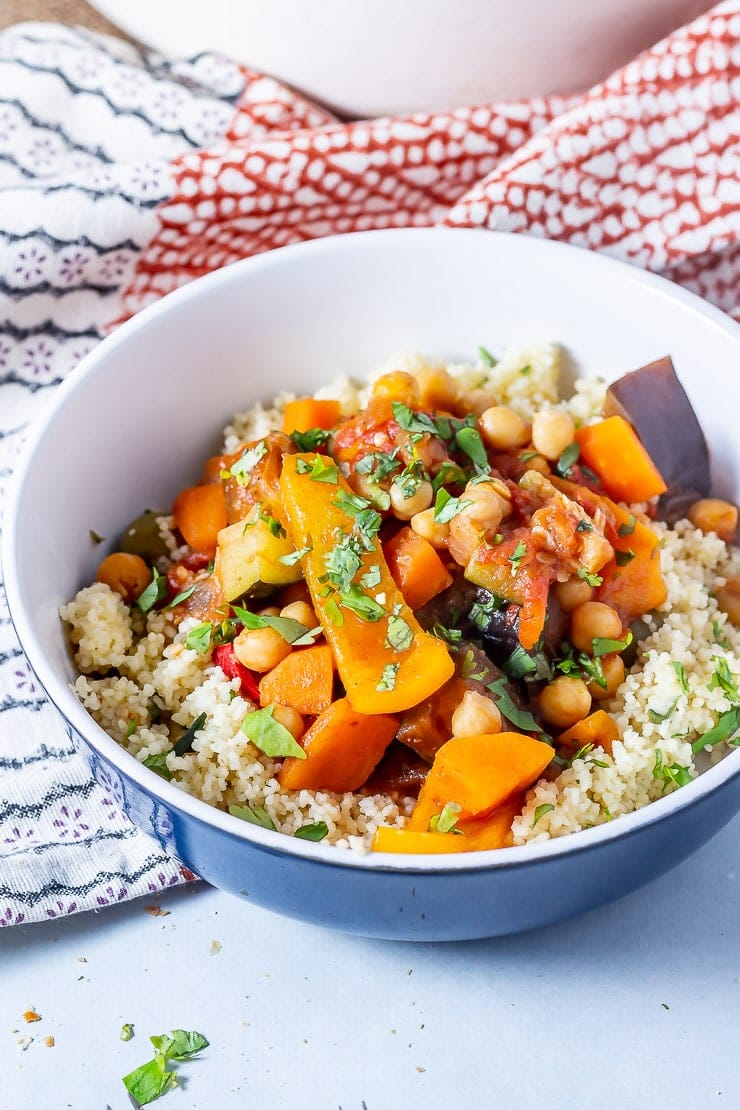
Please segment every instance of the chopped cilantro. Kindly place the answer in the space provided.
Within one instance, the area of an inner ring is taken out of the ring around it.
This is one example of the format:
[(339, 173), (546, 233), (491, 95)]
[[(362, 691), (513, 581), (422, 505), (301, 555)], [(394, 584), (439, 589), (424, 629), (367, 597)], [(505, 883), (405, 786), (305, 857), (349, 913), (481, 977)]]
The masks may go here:
[(380, 514), (372, 506), (370, 501), (355, 494), (339, 490), (334, 501), (335, 505), (355, 520), (356, 526), (364, 545), (367, 550), (373, 550), (373, 540), (379, 531), (382, 521)]
[(362, 546), (357, 536), (345, 535), (339, 541), (324, 557), (324, 563), (327, 569), (329, 581), (341, 591), (349, 589), (362, 564)]
[(306, 755), (303, 749), (297, 742), (290, 731), (278, 721), (273, 718), (274, 706), (253, 711), (247, 714), (241, 724), (241, 730), (255, 746), (265, 754), (273, 758), (295, 757), (301, 759), (305, 759)]
[(636, 525), (636, 519), (634, 515), (630, 514), (628, 521), (621, 524), (617, 530), (617, 534), (621, 537), (631, 535), (634, 533)]
[(433, 491), (436, 495), (439, 489), (443, 486), (449, 484), (461, 484), (465, 482), (467, 477), (465, 471), (457, 464), (449, 460), (445, 460), (440, 467), (432, 482)]
[(447, 523), (473, 503), (470, 499), (464, 499), (453, 497), (442, 486), (437, 492), (435, 502), (433, 518), (435, 522), (442, 524)]
[(508, 557), (508, 561), (511, 563), (512, 569), (512, 573), (516, 573), (527, 552), (527, 548), (526, 543), (521, 539), (517, 544), (515, 549), (512, 555)]
[(656, 749), (656, 756), (652, 772), (654, 777), (660, 779), (664, 779), (664, 792), (671, 783), (676, 787), (685, 786), (693, 780), (693, 776), (689, 768), (677, 763), (664, 764), (661, 749)]
[(190, 597), (193, 593), (195, 589), (195, 585), (191, 585), (191, 586), (177, 594), (167, 605), (162, 608), (166, 609), (172, 609)]
[(407, 650), (411, 645), (413, 641), (413, 633), (408, 623), (396, 610), (402, 608), (398, 605), (389, 617), (387, 630), (385, 640), (385, 645), (394, 651), (398, 652)]
[(584, 568), (579, 568), (577, 572), (577, 577), (587, 582), (588, 585), (592, 587), (599, 587), (603, 582), (603, 578), (597, 574), (590, 572)]
[(382, 578), (380, 567), (378, 564), (372, 564), (369, 568), (360, 578), (360, 585), (365, 589), (372, 589), (380, 585)]
[(493, 612), (498, 611), (507, 604), (504, 600), (489, 592), (487, 597), (481, 597), (482, 591), (479, 591), (477, 600), (472, 605), (469, 612), (469, 617), (471, 621), (479, 631), (485, 632), (489, 624)]
[(488, 677), (488, 672), (485, 666), (481, 668), (472, 649), (468, 649), (464, 657), (460, 670), (460, 676), (464, 679), (483, 681)]
[(440, 813), (431, 816), (428, 827), (429, 831), (444, 834), (462, 835), (461, 831), (456, 828), (459, 815), (462, 811), (460, 804), (454, 801), (449, 801), (443, 808)]
[(206, 712), (202, 712), (191, 724), (185, 731), (174, 746), (175, 755), (182, 756), (191, 751), (194, 738), (198, 731), (202, 730), (206, 722), (207, 718)]
[(708, 685), (709, 690), (720, 688), (725, 694), (730, 702), (737, 704), (740, 700), (740, 695), (735, 678), (730, 670), (728, 662), (725, 657), (715, 656), (711, 659), (716, 665), (711, 679)]
[(169, 1035), (154, 1036), (150, 1038), (155, 1050), (154, 1058), (125, 1076), (122, 1081), (135, 1107), (140, 1108), (152, 1102), (177, 1085), (177, 1074), (173, 1071), (168, 1071), (166, 1066), (169, 1061), (182, 1062), (190, 1059), (207, 1047), (209, 1043), (200, 1033), (177, 1029), (171, 1031)]
[(158, 774), (167, 781), (171, 781), (173, 777), (167, 765), (166, 761), (168, 753), (159, 753), (148, 756), (144, 761), (144, 765)]
[(675, 709), (678, 701), (677, 697), (663, 712), (659, 712), (648, 707), (648, 716), (651, 722), (656, 723), (660, 723), (668, 719)]
[(286, 535), (286, 531), (281, 522), (261, 507), (257, 518), (266, 523), (271, 533), (276, 539)]
[(262, 615), (253, 613), (235, 604), (233, 609), (237, 619), (241, 622), (245, 629), (252, 630), (269, 627), (275, 630), (287, 643), (297, 646), (311, 645), (322, 631), (319, 625), (312, 629), (295, 619), (267, 614)]
[(295, 431), (290, 433), (290, 437), (300, 452), (306, 452), (315, 451), (318, 447), (323, 445), (328, 441), (331, 436), (332, 432), (321, 428), (312, 428), (303, 432)]
[(194, 651), (198, 654), (204, 654), (211, 648), (213, 628), (211, 622), (204, 622), (190, 629), (186, 636), (186, 647)]
[(308, 545), (285, 555), (279, 556), (277, 561), (287, 566), (295, 566), (301, 559), (312, 551), (312, 546)]
[(308, 473), (311, 480), (331, 484), (338, 484), (338, 477), (339, 473), (338, 468), (334, 462), (326, 456), (317, 454), (312, 464), (303, 458), (299, 458), (296, 463), (297, 472), (303, 474)]
[(334, 626), (341, 627), (344, 622), (344, 617), (338, 604), (335, 599), (330, 597), (325, 601), (325, 612), (328, 618)]
[(224, 472), (227, 477), (234, 478), (240, 485), (244, 486), (248, 484), (250, 473), (267, 453), (268, 449), (265, 440), (261, 440), (251, 448), (247, 448), (236, 462), (232, 465), (230, 469)]
[(264, 806), (258, 804), (241, 806), (233, 804), (229, 806), (229, 813), (234, 816), (248, 823), (254, 824), (267, 829), (275, 830), (276, 826)]
[(155, 566), (152, 566), (152, 580), (143, 591), (137, 599), (136, 604), (142, 613), (147, 613), (166, 596), (167, 589), (165, 576), (161, 574)]
[(586, 520), (582, 518), (576, 526), (576, 532), (584, 533), (593, 531), (593, 525)]
[(520, 645), (517, 646), (502, 667), (510, 677), (517, 678), (521, 678), (536, 671), (537, 669), (537, 664), (530, 654)]
[(472, 462), (478, 471), (490, 471), (487, 454), (478, 430), (474, 427), (467, 425), (458, 430), (455, 435), (455, 440), (458, 447)]
[(328, 825), (323, 821), (316, 822), (304, 825), (297, 829), (294, 835), (297, 838), (307, 840), (313, 842), (319, 842), (327, 837), (329, 832)]
[(526, 732), (536, 732), (544, 735), (543, 731), (537, 723), (532, 714), (527, 711), (519, 709), (512, 700), (507, 689), (508, 683), (504, 677), (488, 684), (486, 688), (493, 694), (497, 706), (502, 715), (519, 729)]
[(633, 637), (632, 633), (628, 631), (623, 640), (599, 637), (594, 637), (592, 641), (593, 655), (596, 658), (615, 652), (622, 652), (632, 643)]
[(399, 663), (391, 663), (384, 666), (381, 677), (376, 687), (377, 692), (383, 692), (392, 691), (395, 687), (398, 672), (400, 665)]
[(736, 706), (722, 714), (718, 719), (714, 727), (705, 733), (692, 743), (692, 752), (698, 753), (723, 741), (729, 741), (740, 729), (740, 707)]
[(444, 640), (453, 645), (461, 641), (462, 637), (462, 632), (457, 629), (447, 627), (436, 621), (431, 631), (436, 638)]
[(555, 469), (559, 476), (563, 478), (570, 478), (573, 466), (577, 461), (580, 455), (580, 445), (576, 442), (572, 442), (563, 451), (559, 457), (555, 465)]
[(690, 693), (687, 677), (683, 665), (677, 661), (673, 661), (672, 666), (676, 675), (682, 692), (687, 695)]
[(626, 551), (616, 550), (615, 555), (616, 566), (623, 567), (629, 564), (635, 557), (635, 553), (631, 548)]
[(433, 419), (427, 414), (420, 412), (415, 412), (401, 402), (392, 402), (393, 417), (400, 427), (404, 430), (414, 433), (438, 435), (438, 429)]
[(340, 592), (340, 603), (342, 607), (348, 609), (365, 622), (376, 622), (386, 617), (386, 611), (375, 599), (365, 594), (359, 586), (351, 586)]
[(384, 452), (371, 452), (360, 459), (355, 466), (355, 471), (370, 478), (375, 482), (380, 482), (402, 467), (395, 451), (389, 454)]
[(479, 345), (478, 350), (479, 361), (489, 368), (494, 368), (497, 364), (497, 359), (489, 352), (487, 348)]
[(552, 803), (545, 803), (536, 807), (534, 813), (534, 817), (532, 825), (532, 830), (536, 826), (541, 819), (548, 813), (553, 811), (555, 807)]

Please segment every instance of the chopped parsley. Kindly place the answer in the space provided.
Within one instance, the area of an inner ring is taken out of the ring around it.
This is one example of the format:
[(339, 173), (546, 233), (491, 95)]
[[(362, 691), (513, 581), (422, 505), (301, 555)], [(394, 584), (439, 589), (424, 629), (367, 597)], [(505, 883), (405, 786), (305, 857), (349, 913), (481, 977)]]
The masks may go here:
[(740, 707), (736, 706), (722, 714), (718, 719), (714, 727), (705, 733), (692, 743), (692, 750), (695, 754), (724, 741), (730, 741), (740, 730)]
[(725, 649), (729, 649), (729, 642), (722, 634), (722, 626), (716, 617), (712, 622), (712, 629), (715, 642), (719, 646)]
[(192, 1058), (208, 1046), (209, 1042), (201, 1033), (175, 1029), (169, 1035), (153, 1036), (150, 1039), (155, 1049), (154, 1058), (125, 1076), (122, 1081), (135, 1107), (140, 1108), (154, 1101), (178, 1084), (176, 1071), (167, 1070), (167, 1062), (182, 1062)]
[(158, 774), (167, 781), (172, 781), (173, 776), (168, 767), (166, 761), (168, 753), (163, 752), (148, 756), (144, 761), (144, 765)]
[(386, 611), (376, 600), (365, 594), (359, 586), (350, 586), (340, 592), (340, 605), (354, 613), (357, 617), (366, 622), (378, 622), (386, 616)]
[(381, 692), (385, 692), (392, 691), (395, 687), (400, 663), (391, 663), (384, 666), (380, 680), (376, 687), (376, 691)]
[(89, 534), (91, 539), (94, 544), (99, 545), (105, 541), (105, 537), (101, 535), (94, 530), (89, 528)]
[(294, 619), (279, 616), (255, 614), (235, 604), (233, 608), (235, 615), (245, 629), (252, 630), (269, 627), (275, 630), (288, 643), (295, 646), (307, 646), (312, 644), (321, 632), (320, 625), (310, 629), (301, 622)]
[(370, 501), (358, 495), (339, 490), (334, 502), (340, 509), (353, 518), (362, 543), (366, 550), (374, 550), (373, 541), (379, 530), (382, 522), (382, 518), (377, 510), (373, 508)]
[(648, 707), (648, 716), (650, 721), (657, 724), (667, 720), (671, 715), (675, 709), (678, 701), (677, 697), (663, 712), (659, 712)]
[(464, 679), (483, 681), (488, 677), (488, 669), (484, 666), (480, 666), (472, 649), (469, 648), (464, 656), (460, 671), (460, 676)]
[(478, 472), (489, 472), (490, 468), (486, 451), (477, 428), (466, 424), (455, 433), (455, 441), (460, 450), (470, 459)]
[(432, 417), (422, 412), (415, 412), (401, 402), (392, 402), (393, 417), (402, 429), (413, 433), (438, 435), (438, 429)]
[(456, 828), (459, 815), (462, 811), (462, 807), (456, 801), (449, 801), (443, 808), (440, 813), (431, 816), (428, 828), (429, 831), (444, 834), (462, 835), (462, 831)]
[(635, 557), (635, 553), (631, 548), (626, 551), (618, 550), (615, 551), (615, 559), (617, 566), (622, 567), (628, 565)]
[(189, 630), (187, 634), (185, 643), (187, 648), (194, 651), (198, 654), (204, 654), (210, 649), (212, 641), (213, 629), (211, 622), (204, 622)]
[(634, 533), (636, 525), (636, 519), (634, 515), (630, 514), (628, 521), (621, 524), (617, 530), (617, 534), (621, 537), (631, 535)]
[(311, 480), (330, 484), (338, 484), (338, 477), (339, 473), (338, 468), (334, 462), (325, 456), (317, 454), (312, 464), (303, 458), (299, 458), (296, 463), (296, 469), (298, 473), (304, 474), (308, 473)]
[(207, 715), (205, 711), (197, 717), (185, 731), (175, 745), (173, 750), (177, 756), (183, 756), (192, 750), (193, 741), (197, 732), (203, 729), (207, 719)]
[(497, 359), (489, 352), (487, 348), (479, 345), (478, 350), (479, 361), (489, 368), (494, 368), (497, 364)]
[(382, 578), (380, 567), (378, 564), (372, 564), (364, 574), (360, 578), (360, 583), (363, 588), (368, 589), (372, 589), (380, 585)]
[(340, 540), (324, 557), (328, 580), (341, 591), (349, 589), (362, 565), (362, 553), (363, 549), (360, 540), (354, 535), (345, 535)]
[(254, 745), (265, 754), (273, 758), (283, 758), (290, 757), (305, 759), (306, 753), (287, 728), (274, 718), (274, 706), (249, 712), (241, 723), (241, 730)]
[(690, 693), (687, 677), (683, 665), (677, 661), (673, 661), (672, 666), (676, 675), (682, 692), (687, 695)]
[(308, 545), (287, 554), (278, 557), (278, 562), (287, 566), (294, 566), (305, 556), (313, 550), (312, 546)]
[(163, 608), (166, 609), (172, 609), (190, 597), (193, 593), (195, 589), (195, 585), (191, 585), (191, 586), (180, 592)]
[(489, 625), (492, 614), (501, 609), (507, 604), (504, 600), (489, 592), (487, 597), (482, 597), (479, 590), (478, 598), (471, 607), (469, 613), (469, 618), (471, 621), (480, 632), (485, 632)]
[(580, 445), (576, 442), (572, 442), (563, 451), (559, 457), (555, 465), (555, 469), (558, 475), (563, 478), (569, 478), (572, 474), (572, 468), (577, 461), (580, 455)]
[(656, 749), (656, 756), (652, 772), (654, 777), (660, 779), (664, 780), (664, 792), (671, 784), (678, 788), (686, 785), (692, 781), (694, 777), (689, 768), (677, 763), (665, 764), (663, 761), (663, 756), (660, 749)]
[(709, 690), (720, 688), (725, 694), (730, 702), (737, 704), (740, 700), (740, 695), (735, 678), (730, 670), (728, 662), (725, 657), (714, 656), (712, 661), (716, 664), (712, 677), (708, 685)]
[(307, 824), (302, 826), (295, 831), (294, 836), (297, 838), (314, 842), (319, 842), (327, 837), (329, 832), (327, 823), (323, 821)]
[(248, 823), (272, 830), (276, 829), (275, 824), (264, 806), (258, 804), (241, 806), (233, 804), (229, 806), (229, 813), (234, 816)]
[(623, 640), (598, 637), (594, 637), (592, 641), (593, 655), (596, 659), (607, 654), (624, 651), (633, 641), (632, 631), (628, 631)]
[(514, 704), (508, 691), (508, 683), (504, 677), (488, 684), (486, 688), (494, 695), (495, 702), (502, 715), (519, 729), (525, 732), (535, 732), (545, 735), (533, 716), (530, 712), (520, 709)]
[(139, 723), (137, 717), (133, 717), (127, 722), (126, 738), (129, 738), (135, 733)]
[(167, 592), (166, 578), (158, 570), (156, 566), (152, 566), (152, 580), (143, 591), (137, 599), (136, 604), (142, 613), (147, 613), (165, 597)]
[(464, 470), (456, 463), (449, 460), (445, 460), (432, 480), (432, 487), (435, 495), (442, 486), (450, 484), (461, 484), (465, 483), (467, 476)]
[(584, 533), (593, 531), (593, 525), (586, 520), (582, 518), (578, 523), (576, 527), (576, 532)]
[(371, 452), (361, 458), (355, 465), (355, 471), (370, 478), (373, 482), (377, 483), (388, 477), (402, 467), (395, 450), (391, 453), (381, 452)]

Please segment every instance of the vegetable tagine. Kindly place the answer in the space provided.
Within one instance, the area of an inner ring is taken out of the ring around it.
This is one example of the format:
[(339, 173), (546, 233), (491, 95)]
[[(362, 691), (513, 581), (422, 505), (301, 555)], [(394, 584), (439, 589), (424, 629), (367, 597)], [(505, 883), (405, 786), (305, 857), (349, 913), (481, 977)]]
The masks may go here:
[[(669, 588), (661, 557), (666, 533), (678, 523), (732, 546), (738, 519), (735, 505), (711, 497), (707, 444), (669, 358), (629, 373), (607, 389), (602, 410), (579, 422), (564, 402), (543, 405), (529, 417), (488, 395), (482, 406), (445, 369), (392, 370), (376, 379), (362, 408), (344, 415), (339, 400), (302, 397), (284, 403), (281, 426), (205, 461), (201, 481), (176, 495), (168, 548), (157, 513), (143, 513), (99, 566), (97, 580), (119, 596), (135, 624), (158, 615), (183, 649), (230, 683), (228, 705), (243, 698), (239, 745), (268, 759), (272, 785), (259, 804), (235, 794), (222, 802), (236, 816), (271, 829), (270, 791), (406, 799), (396, 820), (377, 819), (368, 844), (374, 851), (422, 853), (478, 851), (512, 844), (512, 825), (537, 783), (540, 800), (565, 768), (624, 766), (622, 729), (611, 707), (628, 674), (644, 665), (638, 644), (662, 622)], [(166, 742), (142, 761), (176, 783), (181, 759), (196, 750), (212, 713), (206, 708), (186, 724), (166, 696), (150, 695), (147, 722), (132, 715), (125, 740), (144, 723), (158, 723)], [(727, 662), (712, 664), (726, 682), (712, 727), (688, 736), (694, 754), (734, 739), (740, 724), (735, 678)], [(728, 629), (740, 622), (740, 579), (718, 575), (711, 603)], [(694, 768), (671, 761), (657, 724), (654, 776), (664, 792), (691, 780)], [(674, 660), (675, 702), (649, 711), (665, 722), (690, 694), (687, 668)], [(554, 834), (555, 799), (534, 805), (532, 823)], [(313, 819), (290, 830), (309, 841), (326, 837), (327, 822)], [(482, 348), (484, 367), (495, 362)]]

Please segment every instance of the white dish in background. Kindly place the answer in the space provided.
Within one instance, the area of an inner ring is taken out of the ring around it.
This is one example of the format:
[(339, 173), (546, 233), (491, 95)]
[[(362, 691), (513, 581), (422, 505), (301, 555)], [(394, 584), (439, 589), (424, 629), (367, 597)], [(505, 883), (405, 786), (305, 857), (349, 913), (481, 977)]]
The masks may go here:
[(133, 37), (169, 55), (192, 55), (210, 49), (279, 78), (343, 115), (360, 117), (447, 108), (489, 101), (576, 91), (588, 88), (669, 33), (710, 7), (706, 0), (546, 0), (400, 0), (325, 0), (311, 5), (302, 0), (210, 0), (206, 8), (196, 0), (90, 0), (95, 8)]

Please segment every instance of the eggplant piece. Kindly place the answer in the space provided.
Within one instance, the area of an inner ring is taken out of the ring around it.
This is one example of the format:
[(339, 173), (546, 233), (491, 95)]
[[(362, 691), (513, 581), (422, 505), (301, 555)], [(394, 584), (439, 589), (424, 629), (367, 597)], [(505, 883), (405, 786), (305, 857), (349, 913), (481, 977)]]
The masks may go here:
[(417, 797), (429, 771), (429, 763), (408, 747), (394, 740), (389, 746), (382, 758), (362, 788), (370, 794), (388, 794), (405, 797)]
[(658, 518), (670, 524), (684, 517), (690, 504), (709, 495), (711, 487), (709, 453), (704, 435), (689, 399), (675, 372), (671, 358), (667, 356), (625, 375), (608, 387), (603, 410), (603, 416), (620, 415), (631, 424), (669, 489), (658, 500)]

